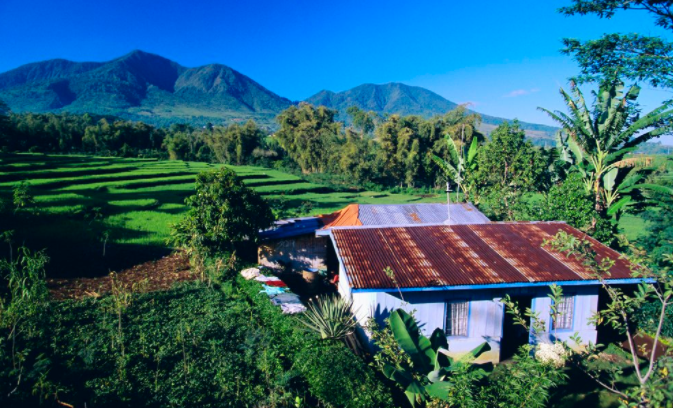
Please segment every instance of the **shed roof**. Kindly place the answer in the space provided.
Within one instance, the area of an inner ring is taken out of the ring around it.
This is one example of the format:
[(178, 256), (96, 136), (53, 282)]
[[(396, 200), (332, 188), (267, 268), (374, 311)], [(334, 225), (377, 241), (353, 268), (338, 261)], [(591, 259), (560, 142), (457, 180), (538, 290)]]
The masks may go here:
[(275, 222), (273, 227), (266, 230), (260, 231), (259, 236), (263, 239), (279, 239), (293, 237), (308, 234), (312, 234), (323, 225), (322, 220), (318, 217), (303, 217), (299, 218), (296, 218), (280, 220)]
[[(444, 204), (438, 203), (429, 203), (427, 204), (400, 204), (376, 205), (356, 204), (348, 206), (338, 212), (324, 218), (324, 229), (336, 227), (365, 225), (366, 226), (393, 226), (435, 224), (457, 225), (468, 224), (483, 224), (491, 221), (471, 203)], [(451, 219), (447, 222), (449, 215), (449, 207)]]
[[(379, 228), (368, 227), (334, 228), (331, 232), (338, 256), (345, 269), (350, 285), (353, 289), (387, 289), (396, 287), (391, 279), (383, 271), (388, 267), (392, 268), (398, 285), (402, 288), (424, 288), (522, 283), (526, 284), (548, 282), (577, 281), (594, 281), (591, 271), (580, 261), (542, 247), (544, 240), (550, 239), (560, 230), (578, 237), (587, 237), (583, 233), (561, 222), (539, 222), (535, 223), (491, 223), (487, 224), (415, 226)], [(610, 271), (612, 279), (630, 279), (631, 273), (628, 262), (620, 258), (617, 252), (598, 242), (589, 238), (599, 258), (608, 257), (617, 261)]]

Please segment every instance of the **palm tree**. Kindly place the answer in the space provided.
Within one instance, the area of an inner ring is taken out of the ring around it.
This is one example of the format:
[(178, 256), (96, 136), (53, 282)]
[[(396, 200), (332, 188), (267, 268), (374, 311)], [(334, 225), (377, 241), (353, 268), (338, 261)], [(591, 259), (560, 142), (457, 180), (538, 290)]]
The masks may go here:
[(574, 169), (582, 174), (588, 191), (593, 194), (596, 213), (603, 215), (614, 215), (628, 204), (633, 203), (634, 194), (638, 194), (640, 189), (650, 189), (661, 190), (661, 186), (639, 183), (644, 176), (641, 166), (632, 159), (624, 159), (627, 153), (634, 151), (639, 145), (655, 137), (669, 133), (673, 128), (673, 111), (668, 103), (641, 117), (635, 108), (634, 103), (640, 93), (640, 87), (633, 85), (624, 93), (624, 83), (618, 79), (608, 79), (601, 83), (598, 92), (594, 92), (595, 102), (592, 110), (587, 108), (583, 94), (574, 81), (570, 81), (572, 96), (562, 89), (560, 91), (568, 108), (569, 114), (558, 111), (553, 112), (543, 108), (539, 108), (561, 125), (563, 131), (556, 137), (561, 158), (572, 164)]

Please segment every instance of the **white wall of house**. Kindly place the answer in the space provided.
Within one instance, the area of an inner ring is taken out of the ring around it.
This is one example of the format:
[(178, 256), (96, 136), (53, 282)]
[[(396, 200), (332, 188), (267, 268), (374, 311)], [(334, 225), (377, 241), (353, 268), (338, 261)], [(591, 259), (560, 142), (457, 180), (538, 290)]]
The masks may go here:
[[(400, 308), (413, 313), (423, 334), (429, 336), (437, 327), (445, 331), (446, 303), (453, 301), (469, 301), (468, 336), (449, 336), (449, 353), (458, 356), (487, 341), (492, 349), (481, 356), (478, 362), (498, 362), (500, 357), (500, 343), (502, 338), (505, 313), (504, 306), (500, 301), (505, 294), (532, 296), (531, 308), (546, 322), (548, 332), (531, 341), (550, 341), (553, 337), (573, 343), (569, 338), (577, 331), (585, 344), (589, 342), (595, 343), (597, 335), (596, 328), (588, 321), (597, 310), (598, 304), (598, 286), (569, 286), (563, 289), (566, 296), (574, 296), (573, 328), (568, 330), (550, 330), (551, 326), (549, 290), (546, 286), (514, 289), (498, 289), (451, 291), (427, 291), (403, 292), (402, 296), (396, 291), (388, 292), (378, 291), (364, 292), (351, 290), (345, 272), (340, 268), (339, 292), (343, 297), (352, 299), (354, 312), (359, 323), (364, 326), (372, 316), (383, 326), (383, 321), (394, 310)], [(363, 330), (363, 335), (370, 336), (367, 331)]]
[(574, 348), (580, 347), (569, 338), (577, 332), (582, 340), (583, 344), (596, 343), (597, 339), (597, 331), (595, 326), (589, 322), (592, 316), (597, 312), (598, 308), (599, 286), (575, 287), (569, 286), (564, 288), (564, 296), (573, 296), (574, 300), (572, 327), (569, 329), (554, 329), (552, 324), (551, 313), (551, 300), (547, 297), (535, 297), (533, 303), (533, 310), (540, 313), (541, 320), (545, 320), (547, 332), (539, 336), (541, 341), (551, 341), (555, 339), (567, 341), (570, 346)]
[(449, 353), (457, 357), (487, 341), (492, 349), (480, 357), (478, 362), (495, 362), (499, 360), (502, 321), (504, 317), (504, 308), (499, 298), (491, 291), (448, 291), (408, 292), (403, 293), (403, 300), (398, 292), (356, 292), (352, 292), (353, 309), (360, 324), (365, 324), (373, 316), (379, 324), (383, 326), (383, 321), (393, 310), (401, 308), (414, 315), (424, 335), (429, 336), (437, 327), (445, 331), (446, 303), (452, 301), (469, 301), (468, 336), (448, 336)]

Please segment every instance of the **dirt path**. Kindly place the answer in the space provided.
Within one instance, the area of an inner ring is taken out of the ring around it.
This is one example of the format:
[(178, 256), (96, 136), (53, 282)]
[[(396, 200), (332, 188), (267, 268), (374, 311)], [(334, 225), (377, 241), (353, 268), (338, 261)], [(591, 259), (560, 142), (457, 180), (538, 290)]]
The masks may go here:
[[(154, 261), (149, 261), (121, 271), (115, 274), (115, 279), (125, 287), (137, 292), (144, 292), (169, 289), (175, 282), (195, 280), (197, 278), (191, 273), (187, 257), (181, 253), (176, 253)], [(89, 296), (98, 297), (110, 291), (112, 279), (109, 275), (104, 277), (65, 279), (48, 279), (47, 283), (52, 298), (57, 300), (78, 299)]]

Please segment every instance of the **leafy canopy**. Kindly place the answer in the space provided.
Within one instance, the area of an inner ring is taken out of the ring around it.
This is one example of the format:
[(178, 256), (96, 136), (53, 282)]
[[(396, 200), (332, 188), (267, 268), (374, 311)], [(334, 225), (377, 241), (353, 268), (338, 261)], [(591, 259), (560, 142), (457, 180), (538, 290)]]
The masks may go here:
[(178, 224), (174, 225), (172, 234), (173, 242), (182, 247), (206, 254), (230, 251), (236, 243), (246, 240), (254, 240), (257, 236), (259, 230), (268, 227), (273, 220), (273, 215), (268, 205), (257, 193), (245, 186), (232, 170), (223, 167), (218, 170), (200, 173), (196, 180), (196, 194), (188, 197), (185, 201), (189, 209), (188, 213)]
[(635, 102), (641, 89), (636, 84), (624, 92), (624, 84), (619, 78), (604, 79), (595, 95), (594, 108), (587, 107), (584, 96), (575, 82), (571, 82), (571, 95), (561, 88), (560, 92), (568, 109), (567, 113), (539, 108), (561, 125), (563, 133), (559, 135), (560, 158), (574, 165), (573, 169), (581, 173), (588, 191), (593, 192), (595, 209), (601, 215), (618, 213), (624, 207), (635, 203), (639, 189), (662, 189), (653, 185), (641, 183), (642, 173), (634, 159), (625, 159), (626, 155), (634, 150), (639, 145), (655, 137), (670, 133), (672, 129), (673, 119), (673, 111), (669, 104), (665, 104), (642, 116), (635, 109)]
[[(579, 78), (581, 82), (607, 78), (618, 75), (631, 80), (640, 81), (648, 80), (652, 86), (673, 87), (673, 43), (664, 40), (660, 37), (635, 34), (626, 34), (610, 33), (596, 40), (582, 41), (572, 38), (565, 38), (563, 42), (565, 47), (562, 52), (568, 55), (573, 55), (581, 67), (582, 74)], [(573, 5), (561, 8), (559, 12), (568, 16), (581, 15), (596, 15), (601, 18), (611, 19), (618, 11), (634, 10), (647, 12), (655, 17), (655, 25), (669, 31), (673, 30), (673, 1), (666, 0), (573, 0)]]
[(512, 124), (505, 122), (494, 130), (489, 141), (480, 149), (477, 158), (477, 169), (474, 173), (474, 181), (477, 187), (480, 201), (485, 203), (491, 216), (497, 219), (514, 220), (521, 207), (524, 194), (538, 189), (541, 184), (549, 166), (550, 157), (542, 150), (534, 147), (530, 142), (525, 140), (525, 134), (516, 121)]

